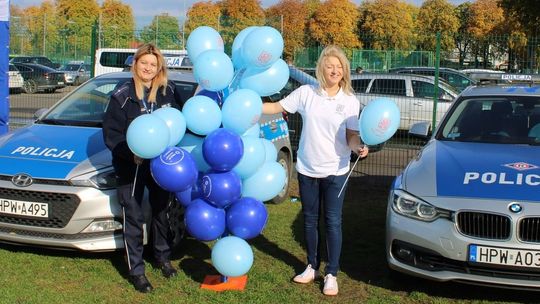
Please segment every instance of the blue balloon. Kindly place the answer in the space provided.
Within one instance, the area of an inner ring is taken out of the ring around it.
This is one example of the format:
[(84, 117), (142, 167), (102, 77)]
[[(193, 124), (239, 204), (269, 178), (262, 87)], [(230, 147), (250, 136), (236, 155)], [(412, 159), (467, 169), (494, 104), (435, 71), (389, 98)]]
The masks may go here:
[(229, 57), (222, 51), (212, 50), (208, 50), (199, 55), (193, 65), (193, 74), (196, 80), (202, 88), (212, 91), (218, 91), (223, 90), (228, 87), (232, 80), (234, 75), (234, 70), (233, 65)]
[(191, 62), (195, 62), (200, 54), (208, 50), (217, 50), (223, 52), (224, 50), (224, 43), (222, 38), (218, 32), (214, 29), (210, 27), (206, 26), (200, 26), (191, 32), (187, 40), (186, 47)]
[(139, 157), (146, 159), (151, 159), (161, 154), (168, 146), (170, 138), (169, 130), (165, 121), (157, 116), (149, 114), (144, 114), (134, 119), (129, 126), (126, 134), (126, 138), (128, 146), (133, 153)]
[(231, 55), (234, 68), (238, 70), (239, 69), (244, 68), (246, 64), (243, 59), (242, 56), (242, 48), (243, 42), (245, 38), (249, 33), (259, 27), (255, 26), (251, 26), (246, 28), (245, 28), (237, 34), (235, 38), (234, 39), (231, 52), (232, 56)]
[(205, 172), (211, 168), (204, 159), (203, 154), (203, 148), (204, 137), (197, 136), (190, 133), (187, 133), (180, 142), (177, 146), (182, 148), (189, 152), (190, 152), (199, 172)]
[(260, 140), (263, 142), (265, 150), (265, 162), (276, 162), (277, 160), (277, 150), (275, 146), (271, 141), (267, 139), (261, 138)]
[(269, 201), (282, 191), (285, 184), (287, 177), (285, 170), (278, 162), (266, 162), (261, 166), (257, 172), (243, 181), (242, 190), (242, 197), (252, 197), (261, 201)]
[(203, 241), (212, 241), (222, 236), (225, 231), (226, 223), (225, 214), (226, 216), (225, 210), (220, 208), (215, 207), (201, 199), (195, 199), (187, 208), (185, 212), (184, 217), (186, 228), (189, 234), (198, 240)]
[(214, 92), (216, 91), (211, 91), (203, 89), (204, 90), (199, 91), (196, 95), (200, 95), (208, 97), (214, 100), (218, 105), (220, 107), (222, 106), (225, 100), (228, 96), (229, 92), (228, 88), (223, 89), (225, 90)]
[(252, 137), (242, 137), (242, 140), (244, 148), (243, 150), (244, 152), (242, 157), (237, 165), (232, 169), (243, 179), (244, 179), (254, 174), (265, 161), (266, 160), (266, 156), (264, 144), (260, 138)]
[(211, 258), (213, 265), (220, 274), (227, 277), (238, 277), (247, 273), (250, 269), (253, 263), (253, 252), (248, 243), (244, 240), (235, 236), (228, 236), (218, 240), (212, 249)]
[(281, 57), (283, 51), (284, 45), (283, 39), (278, 30), (268, 26), (263, 26), (251, 31), (245, 38), (242, 44), (242, 58), (246, 64), (247, 67), (261, 68), (265, 68), (269, 67)]
[(205, 96), (197, 95), (187, 100), (183, 107), (183, 111), (186, 122), (187, 128), (197, 135), (206, 135), (220, 127), (222, 120), (222, 114), (220, 108), (211, 98)]
[(262, 202), (256, 199), (248, 197), (243, 197), (233, 203), (226, 211), (226, 220), (227, 230), (236, 236), (246, 240), (256, 237), (262, 232), (267, 222), (268, 214), (266, 207)]
[(203, 197), (208, 201), (220, 208), (225, 208), (234, 201), (238, 200), (241, 196), (242, 181), (238, 175), (233, 171), (229, 171), (225, 172), (210, 172), (203, 175), (201, 185)]
[(179, 204), (186, 208), (193, 202), (192, 197), (192, 187), (188, 187), (186, 190), (178, 192), (175, 193), (176, 200), (177, 200)]
[(207, 135), (203, 143), (203, 155), (204, 159), (210, 166), (214, 170), (223, 172), (232, 170), (239, 162), (243, 154), (243, 145), (241, 137), (233, 132), (223, 128), (220, 128)]
[(244, 72), (240, 81), (240, 89), (250, 89), (256, 92), (261, 96), (270, 96), (280, 91), (287, 84), (289, 77), (289, 66), (281, 59), (279, 59), (267, 69), (247, 68), (245, 72)]
[(259, 138), (261, 137), (260, 132), (260, 124), (258, 123), (256, 123), (242, 134), (242, 138), (250, 137)]
[(164, 189), (171, 192), (179, 192), (188, 189), (197, 180), (198, 172), (194, 161), (189, 153), (181, 148), (177, 147), (169, 147), (158, 157), (152, 159), (150, 163), (151, 173), (154, 179), (159, 186)]
[(258, 122), (262, 112), (262, 100), (258, 94), (254, 91), (249, 89), (239, 89), (230, 94), (226, 100), (222, 108), (222, 119), (223, 127), (241, 135)]
[(164, 108), (160, 108), (152, 113), (165, 121), (169, 130), (170, 138), (168, 146), (174, 146), (180, 142), (185, 133), (186, 129), (186, 121), (183, 114), (179, 110), (172, 107), (166, 107)]
[(376, 98), (366, 105), (361, 112), (358, 122), (360, 135), (364, 143), (368, 145), (376, 145), (384, 142), (393, 136), (399, 127), (400, 119), (400, 114), (399, 109), (395, 102), (387, 98)]

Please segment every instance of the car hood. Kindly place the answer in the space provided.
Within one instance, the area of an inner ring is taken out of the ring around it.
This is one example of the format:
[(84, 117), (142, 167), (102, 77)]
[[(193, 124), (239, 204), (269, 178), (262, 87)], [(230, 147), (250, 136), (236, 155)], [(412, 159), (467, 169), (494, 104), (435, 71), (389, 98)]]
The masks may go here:
[(417, 196), (431, 197), (436, 196), (505, 199), (539, 201), (540, 181), (540, 146), (451, 142), (443, 142), (432, 139), (408, 166), (401, 177), (402, 187), (407, 191)]
[(95, 128), (64, 126), (57, 126), (34, 124), (0, 137), (0, 175), (12, 175), (24, 173), (36, 178), (63, 179), (68, 179), (106, 167), (111, 166), (111, 155), (104, 143), (101, 128)]

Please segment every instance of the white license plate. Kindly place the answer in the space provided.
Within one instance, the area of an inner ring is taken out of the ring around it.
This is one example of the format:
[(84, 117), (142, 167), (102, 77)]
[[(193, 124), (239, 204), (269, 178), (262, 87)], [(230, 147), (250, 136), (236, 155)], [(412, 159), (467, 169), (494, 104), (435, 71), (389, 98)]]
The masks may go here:
[(0, 198), (0, 214), (8, 214), (25, 216), (34, 217), (44, 218), (48, 218), (48, 204), (46, 203), (30, 202), (13, 200)]
[(540, 251), (534, 250), (515, 249), (498, 247), (493, 247), (474, 245), (469, 245), (469, 261), (472, 262), (502, 265), (522, 267), (533, 267), (540, 268)]
[(58, 82), (59, 85), (63, 85), (65, 83), (63, 82)]

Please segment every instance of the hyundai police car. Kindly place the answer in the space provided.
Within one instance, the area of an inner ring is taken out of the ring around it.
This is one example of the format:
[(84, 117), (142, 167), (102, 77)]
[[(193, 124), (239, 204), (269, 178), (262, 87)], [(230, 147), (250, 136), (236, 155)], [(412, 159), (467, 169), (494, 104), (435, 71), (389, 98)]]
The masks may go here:
[[(121, 206), (117, 203), (116, 180), (111, 161), (111, 154), (104, 144), (101, 126), (103, 116), (112, 92), (132, 76), (128, 71), (100, 75), (87, 82), (62, 99), (38, 118), (34, 123), (0, 137), (0, 242), (92, 251), (108, 251), (123, 248), (122, 233)], [(292, 160), (287, 124), (280, 115), (263, 115), (260, 120), (261, 134), (273, 142), (278, 152), (278, 160), (288, 172), (286, 185), (283, 190), (273, 201), (280, 202), (288, 196), (288, 183)], [(188, 72), (169, 72), (169, 78), (176, 84), (177, 98), (182, 104), (199, 90), (192, 73)], [(179, 204), (171, 204), (171, 225), (179, 236), (181, 232)], [(145, 206), (148, 214), (151, 208)]]
[[(426, 145), (395, 180), (391, 189), (388, 202), (386, 229), (387, 260), (391, 269), (437, 281), (455, 281), (485, 285), (495, 285), (512, 288), (540, 288), (540, 86), (532, 83), (468, 87), (458, 97)], [(430, 127), (425, 123), (418, 123), (411, 130), (411, 134), (426, 135)]]

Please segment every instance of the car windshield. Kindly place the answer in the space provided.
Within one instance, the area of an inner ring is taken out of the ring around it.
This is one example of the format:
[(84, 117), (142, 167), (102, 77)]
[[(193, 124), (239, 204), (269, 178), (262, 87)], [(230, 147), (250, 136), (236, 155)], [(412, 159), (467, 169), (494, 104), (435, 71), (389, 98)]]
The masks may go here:
[(456, 105), (440, 127), (436, 138), (440, 140), (488, 143), (515, 144), (525, 144), (536, 145), (540, 144), (540, 97), (536, 96), (498, 96), (496, 97), (475, 97), (461, 100), (459, 104)]
[(77, 70), (81, 67), (79, 66), (81, 65), (69, 64), (65, 66), (60, 68), (59, 70), (66, 71), (79, 71)]

